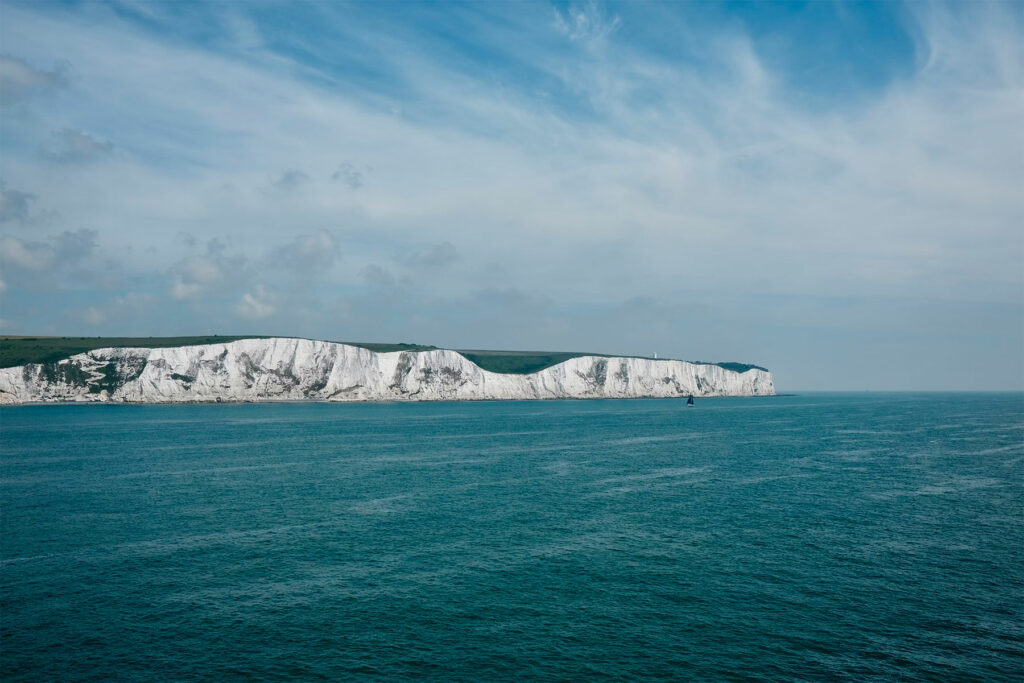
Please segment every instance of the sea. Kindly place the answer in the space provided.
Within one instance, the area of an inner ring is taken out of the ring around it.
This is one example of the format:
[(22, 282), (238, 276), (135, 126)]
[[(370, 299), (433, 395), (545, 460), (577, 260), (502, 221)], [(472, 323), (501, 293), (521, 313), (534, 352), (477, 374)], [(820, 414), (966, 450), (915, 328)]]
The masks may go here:
[(749, 398), (647, 400), (358, 404), (64, 405), (5, 407), (0, 410), (0, 676), (5, 681), (391, 680), (1024, 681), (1024, 394), (850, 393)]

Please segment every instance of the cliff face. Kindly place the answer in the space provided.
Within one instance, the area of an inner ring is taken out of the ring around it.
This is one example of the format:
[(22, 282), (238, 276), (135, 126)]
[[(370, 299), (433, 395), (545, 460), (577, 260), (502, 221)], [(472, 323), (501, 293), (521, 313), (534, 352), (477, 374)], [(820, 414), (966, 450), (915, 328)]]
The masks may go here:
[(775, 394), (771, 373), (756, 368), (740, 373), (713, 365), (693, 364), (684, 361), (580, 356), (532, 374), (504, 374), (487, 372), (453, 350), (378, 353), (350, 345), (290, 338), (271, 338), (172, 348), (102, 348), (55, 363), (0, 369), (0, 403), (70, 401), (185, 402), (297, 400), (369, 401), (672, 397), (687, 396), (754, 396)]

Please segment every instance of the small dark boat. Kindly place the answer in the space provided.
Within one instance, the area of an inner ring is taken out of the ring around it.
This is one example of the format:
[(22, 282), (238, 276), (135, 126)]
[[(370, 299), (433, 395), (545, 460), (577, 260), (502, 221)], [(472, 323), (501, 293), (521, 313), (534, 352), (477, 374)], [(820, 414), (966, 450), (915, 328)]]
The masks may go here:
[(689, 395), (687, 401), (686, 405), (689, 406), (693, 406), (694, 402), (693, 395)]

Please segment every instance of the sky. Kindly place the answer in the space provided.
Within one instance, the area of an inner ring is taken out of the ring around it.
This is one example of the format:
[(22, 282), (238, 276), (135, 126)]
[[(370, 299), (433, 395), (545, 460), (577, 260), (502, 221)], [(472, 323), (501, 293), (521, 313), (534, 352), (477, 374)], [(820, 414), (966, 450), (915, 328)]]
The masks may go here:
[(452, 348), (586, 351), (760, 364), (774, 371), (777, 390), (1022, 390), (1024, 374), (1024, 3), (405, 2), (0, 2), (0, 334), (122, 336), (265, 334), (354, 341), (414, 342)]

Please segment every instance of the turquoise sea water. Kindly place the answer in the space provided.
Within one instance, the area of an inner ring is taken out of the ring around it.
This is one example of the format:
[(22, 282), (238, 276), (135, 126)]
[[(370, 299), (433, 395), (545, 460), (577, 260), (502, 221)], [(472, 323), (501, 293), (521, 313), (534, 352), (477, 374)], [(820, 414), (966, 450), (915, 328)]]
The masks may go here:
[(29, 406), (0, 410), (0, 672), (5, 680), (443, 679), (938, 680), (1020, 681), (1024, 676), (1024, 396), (1017, 394), (819, 394), (793, 397), (699, 400), (693, 409), (673, 400), (379, 404), (300, 404), (153, 406)]

